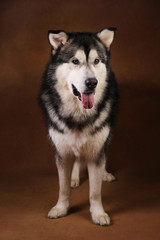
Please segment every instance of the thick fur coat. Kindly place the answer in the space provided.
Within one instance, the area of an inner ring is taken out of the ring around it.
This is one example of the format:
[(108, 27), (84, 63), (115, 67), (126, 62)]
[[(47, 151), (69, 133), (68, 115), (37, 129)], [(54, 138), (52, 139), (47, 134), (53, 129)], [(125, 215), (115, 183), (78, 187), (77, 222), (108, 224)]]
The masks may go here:
[(70, 33), (62, 31), (49, 31), (49, 41), (51, 45), (51, 57), (44, 74), (40, 94), (39, 101), (44, 113), (48, 133), (55, 150), (57, 167), (58, 168), (60, 189), (58, 202), (51, 210), (48, 215), (51, 218), (61, 217), (67, 214), (69, 207), (70, 186), (76, 188), (79, 184), (79, 175), (81, 163), (86, 163), (88, 168), (90, 187), (90, 209), (92, 217), (94, 223), (102, 225), (107, 225), (111, 222), (108, 214), (104, 212), (101, 200), (101, 188), (102, 180), (111, 181), (115, 178), (105, 170), (106, 164), (106, 152), (108, 144), (114, 125), (117, 112), (118, 92), (117, 83), (114, 74), (111, 70), (110, 65), (110, 48), (114, 35), (114, 29), (108, 28), (96, 33)]

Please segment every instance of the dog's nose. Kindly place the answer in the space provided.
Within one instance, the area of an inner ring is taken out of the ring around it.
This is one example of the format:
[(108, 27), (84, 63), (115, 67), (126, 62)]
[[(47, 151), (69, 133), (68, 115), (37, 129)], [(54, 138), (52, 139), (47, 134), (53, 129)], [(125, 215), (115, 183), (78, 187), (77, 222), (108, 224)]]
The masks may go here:
[(89, 79), (85, 80), (85, 83), (88, 88), (92, 90), (95, 88), (96, 88), (98, 82), (96, 78), (87, 78)]

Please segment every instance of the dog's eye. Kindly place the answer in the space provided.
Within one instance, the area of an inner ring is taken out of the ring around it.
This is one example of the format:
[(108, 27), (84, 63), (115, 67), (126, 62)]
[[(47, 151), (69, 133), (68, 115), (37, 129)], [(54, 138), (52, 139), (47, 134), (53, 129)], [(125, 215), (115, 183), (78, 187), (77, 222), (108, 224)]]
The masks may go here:
[(80, 64), (79, 60), (77, 59), (73, 59), (72, 62), (73, 64), (78, 65)]
[(99, 59), (95, 59), (94, 62), (94, 64), (97, 64), (101, 61)]

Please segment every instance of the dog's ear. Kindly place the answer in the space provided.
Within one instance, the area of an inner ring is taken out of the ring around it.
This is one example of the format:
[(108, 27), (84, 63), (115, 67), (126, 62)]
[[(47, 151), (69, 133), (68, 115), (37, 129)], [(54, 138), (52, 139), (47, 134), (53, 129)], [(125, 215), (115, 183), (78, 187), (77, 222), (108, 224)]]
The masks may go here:
[(49, 42), (53, 48), (55, 50), (56, 50), (60, 47), (64, 46), (64, 45), (67, 41), (68, 40), (68, 36), (67, 33), (66, 33), (63, 31), (53, 31), (49, 30), (48, 32), (48, 36)]
[(114, 37), (114, 33), (116, 29), (117, 28), (106, 28), (97, 33), (97, 36), (105, 46), (108, 50), (109, 50)]

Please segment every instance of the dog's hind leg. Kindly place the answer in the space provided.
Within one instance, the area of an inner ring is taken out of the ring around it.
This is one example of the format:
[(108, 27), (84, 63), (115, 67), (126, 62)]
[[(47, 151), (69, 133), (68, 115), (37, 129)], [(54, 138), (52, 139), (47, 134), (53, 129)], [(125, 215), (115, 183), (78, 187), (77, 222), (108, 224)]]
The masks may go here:
[(117, 180), (116, 179), (114, 176), (115, 175), (110, 174), (112, 173), (107, 172), (106, 167), (106, 163), (104, 166), (103, 177), (103, 181), (110, 182)]
[(105, 170), (104, 169), (103, 176), (103, 181), (111, 182), (116, 180), (117, 179), (113, 176), (115, 175), (113, 175)]
[(80, 162), (81, 161), (77, 160), (74, 162), (71, 178), (71, 187), (74, 188), (78, 187), (80, 184)]
[(96, 165), (96, 163), (89, 161), (91, 162), (88, 162), (89, 183), (90, 185), (90, 210), (93, 222), (96, 224), (103, 225), (109, 225), (110, 223), (110, 218), (107, 213), (105, 213), (102, 203), (101, 196), (102, 176), (103, 178), (104, 164), (105, 158), (104, 155), (102, 161), (100, 165)]
[(62, 160), (58, 161), (57, 162), (57, 166), (59, 178), (59, 198), (56, 205), (49, 211), (48, 216), (50, 218), (56, 218), (65, 216), (67, 214), (69, 207), (70, 200), (69, 202), (70, 196), (70, 188), (71, 174), (71, 170), (73, 165), (72, 161), (65, 161), (61, 163), (59, 162)]

